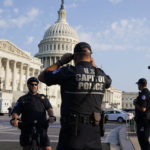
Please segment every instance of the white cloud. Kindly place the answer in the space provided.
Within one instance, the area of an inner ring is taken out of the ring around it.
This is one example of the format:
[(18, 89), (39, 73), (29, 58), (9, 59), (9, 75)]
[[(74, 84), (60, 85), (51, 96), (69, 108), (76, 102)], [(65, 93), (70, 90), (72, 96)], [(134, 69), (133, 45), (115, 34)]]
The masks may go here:
[(65, 8), (69, 9), (72, 8), (76, 8), (78, 6), (77, 3), (73, 3), (69, 5), (65, 5)]
[(108, 27), (101, 31), (99, 29), (95, 32), (88, 32), (83, 29), (85, 28), (80, 25), (77, 27), (75, 28), (79, 29), (77, 31), (79, 36), (79, 40), (81, 41), (85, 41), (91, 43), (93, 46), (95, 50), (139, 50), (146, 51), (150, 51), (150, 45), (149, 41), (150, 33), (150, 25), (149, 27), (150, 22), (145, 18), (140, 19), (134, 18), (130, 19), (120, 19), (122, 20), (112, 22)]
[(1, 20), (0, 18), (0, 28), (4, 28), (8, 26), (5, 20)]
[(27, 39), (27, 44), (31, 44), (33, 42), (34, 38), (33, 36), (29, 36)]
[(0, 9), (0, 13), (4, 12), (3, 11), (3, 9)]
[(113, 33), (113, 37), (115, 37), (119, 39), (121, 38), (127, 40), (134, 37), (137, 39), (137, 38), (141, 38), (142, 37), (146, 35), (144, 34), (150, 34), (150, 29), (146, 24), (147, 19), (146, 18), (140, 19), (136, 19), (132, 18), (134, 19), (123, 19), (119, 21), (116, 21), (111, 24), (110, 29), (108, 29), (110, 34), (112, 35)]
[(17, 14), (19, 12), (18, 8), (14, 8), (13, 11)]
[(39, 9), (35, 8), (32, 8), (28, 13), (27, 11), (27, 15), (32, 21), (39, 13)]
[(39, 10), (35, 8), (33, 8), (28, 12), (27, 13), (25, 16), (21, 16), (17, 18), (13, 19), (11, 19), (11, 22), (19, 27), (22, 27), (24, 24), (32, 22), (38, 15), (39, 14)]
[(12, 6), (13, 4), (13, 0), (4, 0), (4, 6)]
[(110, 0), (108, 1), (114, 4), (117, 4), (123, 1), (124, 0)]

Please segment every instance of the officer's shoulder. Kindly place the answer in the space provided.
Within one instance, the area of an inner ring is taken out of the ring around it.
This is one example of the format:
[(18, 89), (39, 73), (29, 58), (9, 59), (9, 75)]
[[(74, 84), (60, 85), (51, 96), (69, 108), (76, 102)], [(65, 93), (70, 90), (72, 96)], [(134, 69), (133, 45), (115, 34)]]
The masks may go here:
[(66, 72), (67, 71), (71, 71), (75, 69), (75, 67), (69, 64), (67, 64), (67, 65), (62, 67), (62, 70)]
[(150, 92), (148, 88), (145, 88), (142, 92), (142, 94), (149, 94)]
[(100, 72), (104, 73), (104, 71), (100, 68), (96, 68), (96, 70), (98, 70)]
[(38, 94), (38, 97), (43, 100), (48, 98), (47, 97), (47, 96), (43, 94)]
[(26, 94), (20, 97), (19, 98), (18, 100), (20, 101), (24, 100), (27, 96), (29, 94)]
[(68, 65), (61, 67), (64, 69), (68, 69), (73, 68), (75, 67), (69, 64), (67, 64)]

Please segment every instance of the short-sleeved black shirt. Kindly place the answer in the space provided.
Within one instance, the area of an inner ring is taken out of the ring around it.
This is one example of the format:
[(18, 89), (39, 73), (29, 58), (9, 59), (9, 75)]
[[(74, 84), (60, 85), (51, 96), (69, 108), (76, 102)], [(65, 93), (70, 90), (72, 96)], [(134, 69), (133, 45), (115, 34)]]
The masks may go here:
[[(146, 112), (149, 111), (150, 111), (150, 91), (146, 88), (144, 88), (140, 93), (139, 91), (139, 96), (137, 98), (137, 104), (142, 107), (145, 107), (146, 108)], [(139, 122), (143, 121), (143, 120), (145, 117), (145, 112), (142, 112), (137, 109), (135, 109), (135, 113), (136, 121)]]
[(70, 113), (71, 112), (75, 112), (85, 114), (90, 114), (94, 112), (100, 112), (101, 110), (101, 105), (103, 96), (106, 88), (109, 88), (111, 81), (110, 77), (105, 74), (103, 70), (99, 69), (95, 69), (90, 62), (82, 62), (84, 61), (80, 62), (75, 66), (67, 65), (69, 66), (62, 67), (54, 71), (46, 71), (44, 75), (45, 75), (45, 82), (49, 87), (50, 85), (59, 84), (61, 87), (61, 96), (62, 100), (61, 111), (61, 115), (66, 115)]
[(19, 116), (21, 113), (21, 120), (24, 122), (33, 122), (35, 120), (41, 121), (45, 121), (46, 119), (46, 110), (47, 110), (52, 107), (49, 101), (46, 97), (45, 95), (41, 94), (39, 94), (33, 95), (29, 93), (19, 98), (15, 105), (12, 113), (17, 113)]

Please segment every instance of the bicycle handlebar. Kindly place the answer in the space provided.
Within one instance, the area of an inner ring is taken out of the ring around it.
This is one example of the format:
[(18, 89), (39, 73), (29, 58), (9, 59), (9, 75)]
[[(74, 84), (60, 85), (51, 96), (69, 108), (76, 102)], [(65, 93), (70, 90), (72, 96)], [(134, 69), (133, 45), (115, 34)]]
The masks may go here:
[[(41, 127), (47, 129), (49, 125), (50, 121), (49, 123), (49, 120), (47, 120), (43, 122), (35, 120), (32, 122), (22, 122), (20, 118), (16, 119), (19, 121), (18, 124), (18, 128), (21, 129), (24, 127), (39, 127), (40, 128)], [(14, 118), (10, 120), (10, 124), (12, 125), (12, 120), (13, 122)]]

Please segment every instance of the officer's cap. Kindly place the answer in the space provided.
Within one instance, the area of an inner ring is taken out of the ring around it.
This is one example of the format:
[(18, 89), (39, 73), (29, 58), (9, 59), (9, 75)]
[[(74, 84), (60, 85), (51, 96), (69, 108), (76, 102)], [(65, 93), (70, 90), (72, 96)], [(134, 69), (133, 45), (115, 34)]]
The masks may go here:
[(139, 82), (136, 82), (136, 84), (147, 85), (147, 80), (145, 78), (141, 78), (137, 81)]
[(27, 80), (27, 84), (29, 84), (33, 82), (37, 82), (37, 85), (39, 83), (38, 79), (35, 77), (31, 77)]
[(91, 46), (87, 43), (85, 42), (81, 42), (77, 44), (76, 44), (74, 48), (74, 54), (82, 53), (85, 54), (83, 53), (88, 54), (86, 53), (92, 54)]

